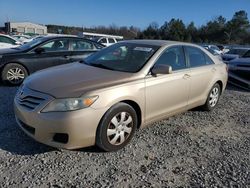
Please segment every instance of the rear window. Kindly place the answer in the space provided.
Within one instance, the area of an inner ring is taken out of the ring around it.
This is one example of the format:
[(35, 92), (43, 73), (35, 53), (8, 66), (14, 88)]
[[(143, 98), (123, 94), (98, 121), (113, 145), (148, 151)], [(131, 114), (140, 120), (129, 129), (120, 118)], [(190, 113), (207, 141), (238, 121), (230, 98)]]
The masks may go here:
[(109, 43), (115, 43), (115, 40), (112, 38), (108, 38)]

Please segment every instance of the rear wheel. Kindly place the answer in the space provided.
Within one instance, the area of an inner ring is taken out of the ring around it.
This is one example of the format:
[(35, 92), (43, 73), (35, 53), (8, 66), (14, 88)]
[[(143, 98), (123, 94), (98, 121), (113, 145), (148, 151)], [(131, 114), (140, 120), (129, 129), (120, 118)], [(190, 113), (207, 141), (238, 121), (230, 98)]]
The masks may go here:
[(118, 150), (122, 148), (129, 143), (136, 129), (138, 120), (137, 121), (137, 116), (135, 110), (129, 105), (125, 103), (119, 103), (108, 110), (102, 119), (98, 127), (96, 137), (96, 144), (102, 149), (106, 151), (113, 151)]
[(207, 111), (211, 111), (217, 104), (219, 100), (221, 92), (221, 88), (219, 84), (217, 83), (215, 84), (214, 85), (210, 91), (205, 104), (202, 107), (203, 109)]
[(2, 71), (2, 81), (7, 84), (16, 85), (20, 85), (23, 81), (28, 75), (28, 73), (26, 69), (21, 65), (16, 63), (12, 63), (5, 65), (5, 66)]

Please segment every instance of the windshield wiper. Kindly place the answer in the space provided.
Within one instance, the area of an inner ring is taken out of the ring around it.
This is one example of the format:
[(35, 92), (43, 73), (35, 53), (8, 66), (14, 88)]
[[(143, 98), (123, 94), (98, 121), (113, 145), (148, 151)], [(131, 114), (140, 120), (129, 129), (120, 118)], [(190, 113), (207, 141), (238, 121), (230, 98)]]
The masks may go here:
[(114, 70), (114, 69), (109, 67), (102, 64), (94, 64), (96, 63), (89, 64), (85, 63), (88, 65), (100, 68), (102, 68), (110, 70)]

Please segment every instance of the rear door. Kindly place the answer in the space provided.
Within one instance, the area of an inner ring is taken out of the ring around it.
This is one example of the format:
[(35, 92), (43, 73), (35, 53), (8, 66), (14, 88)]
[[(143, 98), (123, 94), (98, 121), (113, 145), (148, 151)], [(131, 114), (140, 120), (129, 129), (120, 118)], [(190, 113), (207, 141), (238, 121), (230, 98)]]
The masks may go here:
[(109, 46), (115, 44), (116, 43), (114, 39), (115, 38), (108, 38), (109, 45), (108, 43)]
[[(31, 72), (32, 72), (50, 67), (64, 64), (69, 63), (70, 63), (70, 59), (71, 53), (69, 50), (69, 40), (66, 38), (62, 38), (58, 39), (54, 39), (44, 43), (34, 49), (27, 55), (23, 61), (29, 65)], [(35, 52), (37, 48), (43, 48), (44, 50), (43, 52), (39, 53)]]
[(190, 76), (191, 84), (189, 96), (189, 100), (188, 104), (191, 106), (196, 105), (194, 104), (199, 104), (205, 100), (206, 100), (208, 92), (211, 88), (208, 88), (213, 80), (214, 76), (216, 73), (216, 67), (213, 61), (200, 49), (196, 47), (190, 46), (185, 46), (185, 50), (186, 56), (190, 70)]
[(167, 49), (162, 53), (158, 59), (155, 64), (162, 64), (171, 65), (173, 72), (170, 74), (159, 75), (155, 76), (149, 75), (146, 78), (146, 121), (149, 122), (154, 121), (154, 120), (176, 112), (184, 110), (187, 108), (188, 100), (188, 96), (190, 84), (189, 74), (189, 70), (186, 63), (184, 55), (183, 46), (174, 46), (176, 47), (171, 47)]
[(82, 60), (92, 54), (98, 51), (102, 48), (102, 46), (95, 43), (94, 42), (82, 39), (71, 39), (71, 57), (70, 61), (73, 62)]

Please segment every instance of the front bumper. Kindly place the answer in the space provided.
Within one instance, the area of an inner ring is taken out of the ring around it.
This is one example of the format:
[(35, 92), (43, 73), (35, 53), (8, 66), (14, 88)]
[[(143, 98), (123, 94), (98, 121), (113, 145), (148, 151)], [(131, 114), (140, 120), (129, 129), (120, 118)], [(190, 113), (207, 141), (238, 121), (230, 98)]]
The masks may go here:
[[(91, 107), (80, 110), (68, 112), (56, 112), (42, 113), (39, 111), (43, 108), (38, 107), (33, 110), (28, 109), (22, 106), (18, 101), (18, 93), (14, 101), (14, 109), (17, 123), (25, 133), (39, 142), (54, 147), (59, 148), (72, 149), (85, 147), (94, 145), (95, 143), (96, 130), (101, 119), (107, 109), (99, 109), (99, 110), (91, 108)], [(45, 106), (45, 103), (41, 104)], [(62, 136), (62, 139), (59, 138)]]

